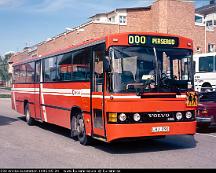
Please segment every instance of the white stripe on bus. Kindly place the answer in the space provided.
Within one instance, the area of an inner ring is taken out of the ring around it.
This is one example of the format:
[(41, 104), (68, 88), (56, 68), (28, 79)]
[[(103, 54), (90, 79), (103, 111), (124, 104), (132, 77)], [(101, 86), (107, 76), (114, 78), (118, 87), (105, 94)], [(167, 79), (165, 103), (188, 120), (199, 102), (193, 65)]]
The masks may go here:
[[(41, 98), (42, 96), (44, 100), (43, 94), (44, 95), (52, 95), (69, 96), (78, 96), (85, 97), (89, 98), (90, 96), (90, 89), (57, 89), (43, 88), (42, 84), (40, 84), (41, 88)], [(34, 89), (35, 88), (19, 88), (17, 91), (17, 88), (14, 88), (13, 91), (20, 93), (26, 93), (35, 94), (39, 94), (39, 88), (36, 88), (35, 90), (37, 91), (33, 91)], [(104, 96), (104, 98), (109, 99), (111, 97), (113, 97), (115, 99), (139, 99), (142, 97), (140, 96)], [(103, 98), (103, 95), (92, 95), (92, 98)], [(176, 95), (176, 98), (185, 98), (188, 96), (184, 95)]]

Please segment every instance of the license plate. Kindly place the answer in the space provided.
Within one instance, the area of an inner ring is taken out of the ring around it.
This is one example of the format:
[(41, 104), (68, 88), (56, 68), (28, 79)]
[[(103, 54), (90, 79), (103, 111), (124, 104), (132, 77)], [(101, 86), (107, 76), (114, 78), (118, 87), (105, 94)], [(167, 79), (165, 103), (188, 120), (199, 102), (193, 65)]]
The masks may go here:
[(169, 126), (166, 126), (162, 127), (152, 127), (152, 131), (153, 133), (162, 132), (169, 132), (170, 130)]

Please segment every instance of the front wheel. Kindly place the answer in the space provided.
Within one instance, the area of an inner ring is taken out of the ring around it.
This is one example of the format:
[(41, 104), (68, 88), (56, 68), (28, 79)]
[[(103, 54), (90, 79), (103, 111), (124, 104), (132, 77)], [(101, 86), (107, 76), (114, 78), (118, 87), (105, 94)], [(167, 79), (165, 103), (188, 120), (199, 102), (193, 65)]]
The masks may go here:
[(34, 119), (30, 116), (29, 105), (30, 104), (26, 104), (25, 109), (25, 116), (27, 124), (30, 125), (30, 126), (34, 124)]
[(83, 113), (79, 113), (77, 116), (77, 122), (76, 120), (77, 125), (76, 123), (77, 130), (77, 134), (78, 140), (81, 142), (79, 143), (83, 145), (87, 145), (89, 144), (91, 139), (90, 138), (90, 137), (86, 135), (86, 131), (84, 121), (82, 114)]

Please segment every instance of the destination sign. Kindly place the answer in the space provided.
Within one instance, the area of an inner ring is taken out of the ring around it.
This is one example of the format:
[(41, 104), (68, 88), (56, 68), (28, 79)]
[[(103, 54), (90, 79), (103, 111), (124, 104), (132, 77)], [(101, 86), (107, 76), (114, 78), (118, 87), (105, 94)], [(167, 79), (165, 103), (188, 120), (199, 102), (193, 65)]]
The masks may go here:
[(160, 36), (150, 36), (140, 35), (130, 34), (128, 37), (128, 44), (130, 45), (134, 45), (147, 46), (164, 47), (177, 47), (179, 44), (179, 39), (176, 37)]

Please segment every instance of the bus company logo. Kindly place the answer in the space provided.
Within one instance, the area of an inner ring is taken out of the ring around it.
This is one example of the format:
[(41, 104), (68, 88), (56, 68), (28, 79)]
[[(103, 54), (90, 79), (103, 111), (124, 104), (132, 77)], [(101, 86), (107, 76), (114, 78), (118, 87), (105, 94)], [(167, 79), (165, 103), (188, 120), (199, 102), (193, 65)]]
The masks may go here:
[(72, 95), (77, 96), (81, 96), (81, 91), (79, 90), (72, 90)]
[(147, 115), (151, 118), (169, 118), (170, 116), (170, 114), (168, 113), (151, 113)]

